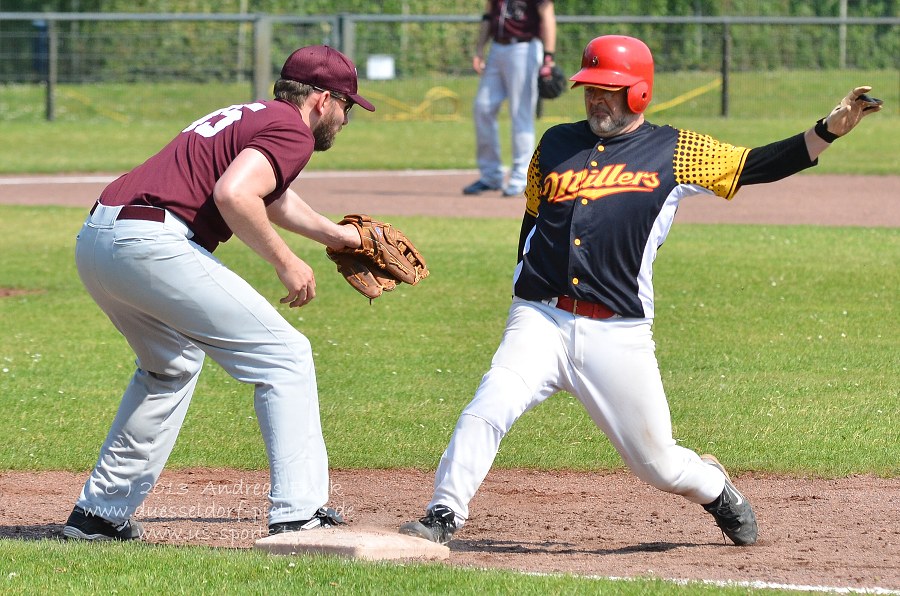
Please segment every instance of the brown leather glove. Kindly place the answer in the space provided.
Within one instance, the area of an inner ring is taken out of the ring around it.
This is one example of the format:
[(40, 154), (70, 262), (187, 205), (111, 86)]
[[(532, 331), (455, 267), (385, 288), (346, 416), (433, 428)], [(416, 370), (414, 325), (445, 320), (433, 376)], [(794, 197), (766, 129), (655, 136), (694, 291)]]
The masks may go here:
[(400, 282), (415, 285), (430, 274), (423, 257), (409, 239), (399, 230), (388, 223), (371, 219), (368, 215), (351, 214), (344, 217), (340, 224), (356, 226), (363, 244), (358, 248), (326, 249), (326, 253), (330, 259), (336, 263), (338, 270), (352, 287), (371, 300), (378, 297), (385, 291), (392, 291)]

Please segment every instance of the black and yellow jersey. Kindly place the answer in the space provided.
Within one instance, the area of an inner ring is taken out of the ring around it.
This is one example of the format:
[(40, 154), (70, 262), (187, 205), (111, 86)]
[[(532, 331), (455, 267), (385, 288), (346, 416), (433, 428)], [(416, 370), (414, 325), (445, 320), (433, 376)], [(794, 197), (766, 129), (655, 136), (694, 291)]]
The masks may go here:
[(691, 131), (645, 123), (633, 132), (603, 139), (592, 132), (586, 120), (552, 127), (544, 134), (531, 159), (526, 190), (526, 208), (519, 245), (519, 262), (514, 275), (514, 295), (527, 300), (543, 300), (565, 295), (578, 300), (603, 303), (619, 315), (630, 318), (652, 318), (654, 314), (652, 268), (658, 249), (666, 239), (681, 199), (696, 195), (714, 195), (730, 200), (742, 185), (774, 181), (816, 164), (810, 160), (802, 134), (756, 149), (730, 145)]

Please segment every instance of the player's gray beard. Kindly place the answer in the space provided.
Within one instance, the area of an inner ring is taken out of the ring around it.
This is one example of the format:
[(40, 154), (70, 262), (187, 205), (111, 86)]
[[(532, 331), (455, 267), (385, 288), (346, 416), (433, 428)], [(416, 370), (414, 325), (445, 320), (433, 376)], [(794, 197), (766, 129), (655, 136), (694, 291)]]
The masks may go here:
[[(318, 122), (312, 132), (315, 140), (314, 151), (325, 151), (332, 147), (337, 133), (341, 129), (335, 125), (339, 122), (333, 110), (331, 113), (322, 117)], [(341, 121), (344, 116), (343, 111), (339, 111)]]
[(620, 133), (632, 123), (636, 115), (632, 114), (623, 114), (617, 118), (610, 116), (592, 116), (588, 118), (589, 125), (593, 133), (601, 137), (608, 136)]

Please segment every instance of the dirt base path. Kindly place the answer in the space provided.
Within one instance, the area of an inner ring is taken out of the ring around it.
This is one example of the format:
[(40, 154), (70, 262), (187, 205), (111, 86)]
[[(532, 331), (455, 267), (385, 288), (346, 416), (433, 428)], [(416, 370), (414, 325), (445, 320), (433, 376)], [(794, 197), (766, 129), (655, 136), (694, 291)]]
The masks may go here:
[[(755, 546), (740, 548), (726, 543), (711, 517), (696, 505), (646, 486), (626, 472), (590, 473), (493, 470), (472, 503), (470, 520), (451, 543), (451, 565), (622, 577), (631, 576), (900, 590), (900, 479), (857, 477), (830, 480), (744, 475), (734, 479), (754, 505), (760, 524), (760, 540)], [(230, 470), (194, 469), (165, 472), (135, 517), (143, 521), (149, 542), (248, 549), (266, 530), (267, 473)], [(433, 474), (414, 470), (332, 470), (331, 502), (356, 527), (397, 528), (401, 523), (420, 516), (430, 496)], [(61, 472), (7, 472), (0, 475), (0, 537), (26, 539), (57, 538), (87, 475)]]
[[(900, 479), (854, 477), (831, 480), (752, 474), (735, 478), (757, 509), (761, 541), (749, 549), (727, 545), (710, 517), (700, 507), (643, 485), (628, 473), (585, 473), (493, 470), (472, 504), (472, 518), (451, 544), (451, 565), (623, 577), (632, 576), (819, 586), (900, 594)], [(678, 222), (843, 225), (900, 227), (900, 177), (797, 176), (769, 186), (743, 189), (734, 202), (703, 198), (682, 204)], [(196, 469), (166, 472), (137, 515), (145, 524), (150, 542), (248, 548), (265, 532), (267, 472)], [(310, 173), (301, 178), (294, 186), (318, 211), (330, 213), (364, 212), (382, 215), (431, 215), (441, 217), (520, 217), (524, 201), (491, 195), (464, 198), (458, 190), (473, 179), (474, 172), (379, 173)], [(412, 470), (334, 470), (330, 504), (342, 510), (353, 525), (391, 528), (420, 515), (431, 494), (432, 473)], [(56, 472), (0, 472), (0, 537), (30, 539), (57, 537), (87, 474)], [(110, 176), (58, 177), (0, 177), (0, 203), (90, 206)]]
[[(745, 223), (874, 226), (900, 227), (900, 175), (879, 177), (798, 175), (773, 184), (744, 187), (733, 201), (705, 197), (684, 201), (679, 208), (677, 223)], [(463, 196), (459, 190), (478, 176), (476, 171), (411, 172), (305, 172), (292, 187), (316, 210), (330, 214), (365, 213), (376, 215), (430, 215), (440, 217), (522, 217), (525, 198), (503, 198), (496, 192), (475, 196)], [(80, 206), (89, 209), (101, 191), (114, 177), (110, 175), (64, 176), (0, 176), (0, 204), (41, 204)]]

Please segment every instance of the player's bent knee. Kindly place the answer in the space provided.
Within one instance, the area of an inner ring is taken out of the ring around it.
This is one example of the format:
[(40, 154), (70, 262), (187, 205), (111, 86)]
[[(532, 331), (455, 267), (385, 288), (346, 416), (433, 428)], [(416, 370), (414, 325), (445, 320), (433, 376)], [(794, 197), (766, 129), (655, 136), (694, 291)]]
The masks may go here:
[(485, 374), (473, 399), (464, 410), (463, 414), (480, 418), (503, 434), (507, 432), (518, 418), (531, 406), (534, 393), (528, 386), (519, 374), (507, 368), (499, 366), (494, 366)]
[(293, 352), (303, 358), (307, 358), (312, 352), (311, 343), (307, 337), (301, 333), (297, 332), (291, 339), (290, 344), (289, 344)]
[(152, 384), (160, 390), (165, 391), (164, 387), (169, 387), (168, 391), (176, 391), (187, 383), (199, 373), (201, 367), (199, 364), (196, 366), (184, 367), (184, 370), (179, 371), (174, 368), (169, 368), (164, 372), (160, 372), (143, 369), (139, 369), (149, 377), (145, 382)]
[(146, 371), (148, 375), (152, 377), (156, 380), (162, 383), (173, 383), (178, 381), (185, 375), (169, 375), (150, 371)]
[(284, 361), (286, 366), (292, 367), (309, 363), (312, 359), (312, 350), (311, 343), (307, 337), (298, 331), (283, 339), (281, 344), (274, 355), (276, 359)]

